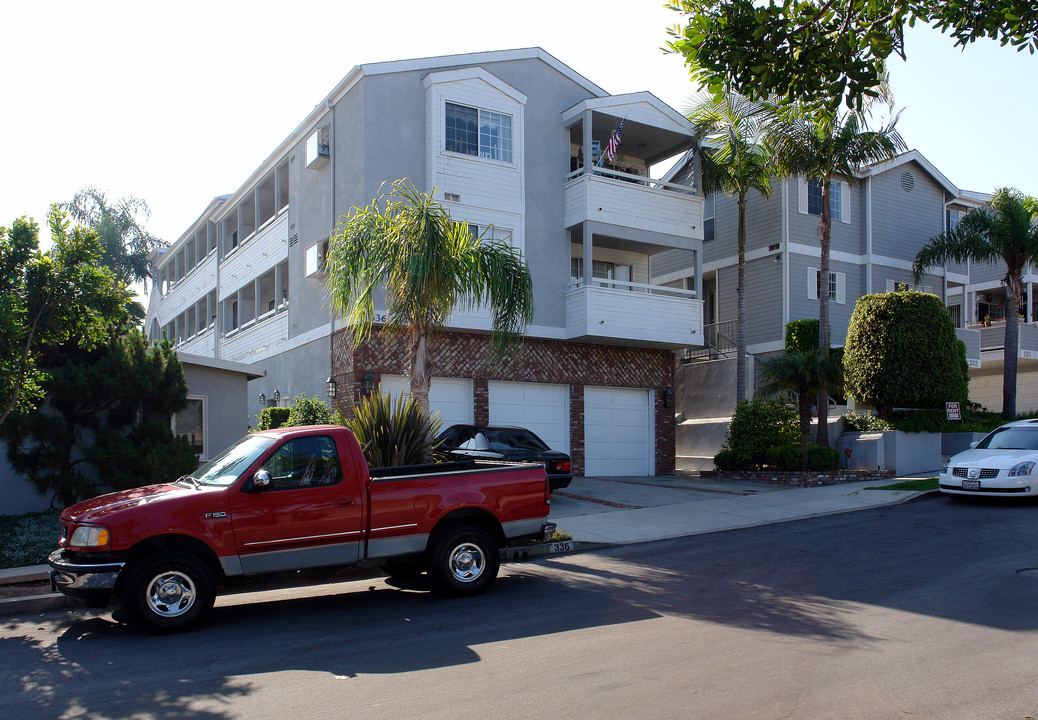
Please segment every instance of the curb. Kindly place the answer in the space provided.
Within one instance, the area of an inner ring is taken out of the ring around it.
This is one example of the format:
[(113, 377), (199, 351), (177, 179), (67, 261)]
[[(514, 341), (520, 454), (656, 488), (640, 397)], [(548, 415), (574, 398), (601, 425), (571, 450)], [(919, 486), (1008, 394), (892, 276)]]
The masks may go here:
[(61, 593), (45, 593), (47, 594), (12, 598), (0, 599), (0, 615), (36, 613), (54, 609), (70, 607), (66, 597)]
[(500, 550), (500, 562), (523, 562), (536, 557), (554, 554), (562, 554), (576, 552), (591, 546), (597, 546), (597, 543), (583, 543), (572, 540), (567, 540), (520, 547), (507, 547)]

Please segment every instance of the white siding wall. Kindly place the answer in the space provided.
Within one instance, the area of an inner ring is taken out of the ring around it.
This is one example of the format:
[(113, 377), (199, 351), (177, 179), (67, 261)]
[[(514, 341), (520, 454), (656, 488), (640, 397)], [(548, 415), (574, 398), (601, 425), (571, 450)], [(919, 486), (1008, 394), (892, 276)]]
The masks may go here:
[(581, 175), (565, 184), (566, 227), (572, 227), (586, 220), (698, 240), (703, 239), (702, 198), (661, 190), (638, 184), (605, 177)]
[(201, 299), (216, 286), (216, 253), (212, 253), (200, 263), (171, 290), (162, 299), (158, 318), (160, 326), (164, 326), (172, 319)]
[(248, 363), (257, 362), (278, 352), (280, 346), (288, 340), (288, 313), (281, 313), (221, 340), (221, 359)]
[(239, 245), (234, 253), (225, 257), (221, 270), (219, 296), (218, 300), (222, 301), (235, 294), (244, 285), (265, 273), (287, 258), (287, 232), (288, 214), (286, 213), (276, 220), (246, 242)]

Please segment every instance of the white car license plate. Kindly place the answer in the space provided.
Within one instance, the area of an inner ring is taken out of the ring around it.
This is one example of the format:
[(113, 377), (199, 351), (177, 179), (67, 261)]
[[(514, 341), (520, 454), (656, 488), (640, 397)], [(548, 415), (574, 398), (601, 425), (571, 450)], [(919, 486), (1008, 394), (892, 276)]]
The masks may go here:
[(962, 480), (962, 490), (971, 490), (980, 491), (980, 480)]

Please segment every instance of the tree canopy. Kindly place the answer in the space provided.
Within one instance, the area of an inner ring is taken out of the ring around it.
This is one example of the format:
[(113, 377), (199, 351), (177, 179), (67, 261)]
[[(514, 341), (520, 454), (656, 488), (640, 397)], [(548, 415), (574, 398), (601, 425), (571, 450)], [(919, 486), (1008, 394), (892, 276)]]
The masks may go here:
[(100, 262), (110, 268), (117, 279), (127, 284), (146, 281), (149, 277), (148, 255), (152, 250), (166, 245), (147, 231), (143, 224), (150, 216), (150, 210), (146, 202), (136, 197), (126, 197), (113, 202), (107, 198), (105, 193), (93, 187), (87, 187), (77, 192), (72, 201), (66, 205), (67, 212), (73, 220), (95, 231), (99, 239), (101, 251)]
[(108, 268), (98, 265), (101, 253), (96, 233), (81, 227), (70, 228), (64, 212), (56, 205), (50, 209), (49, 221), (53, 246), (45, 253), (39, 251), (39, 227), (33, 220), (25, 217), (15, 220), (9, 228), (0, 228), (0, 425), (12, 410), (29, 411), (42, 401), (47, 374), (39, 365), (40, 354), (44, 349), (70, 342), (83, 348), (90, 348), (106, 341), (110, 335), (113, 319), (124, 313), (131, 297), (125, 286), (116, 280)]
[(716, 94), (733, 90), (753, 99), (779, 98), (782, 103), (802, 103), (834, 114), (841, 103), (858, 110), (879, 93), (886, 62), (892, 53), (906, 59), (904, 28), (921, 21), (953, 36), (956, 46), (965, 46), (984, 36), (1032, 53), (1038, 48), (1038, 17), (1032, 0), (800, 0), (770, 0), (766, 3), (749, 0), (671, 0), (666, 6), (688, 17), (684, 25), (676, 24), (670, 31), (669, 49), (683, 56), (691, 74)]

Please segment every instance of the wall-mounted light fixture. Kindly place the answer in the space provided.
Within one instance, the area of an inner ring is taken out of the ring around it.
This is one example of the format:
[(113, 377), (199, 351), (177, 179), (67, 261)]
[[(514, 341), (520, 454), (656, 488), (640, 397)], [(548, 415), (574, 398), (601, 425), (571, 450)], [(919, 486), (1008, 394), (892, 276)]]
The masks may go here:
[(362, 376), (361, 390), (362, 396), (369, 396), (374, 394), (376, 388), (375, 377), (372, 372), (367, 372)]
[(280, 394), (279, 389), (276, 388), (274, 392), (272, 397), (273, 403), (276, 407), (277, 406), (280, 400)]
[(261, 408), (265, 407), (266, 401), (266, 396), (262, 391), (259, 395), (259, 404)]
[(662, 400), (664, 408), (670, 409), (674, 407), (674, 393), (668, 389), (663, 392)]
[(326, 381), (326, 393), (329, 398), (336, 398), (336, 383), (332, 377), (328, 377)]

